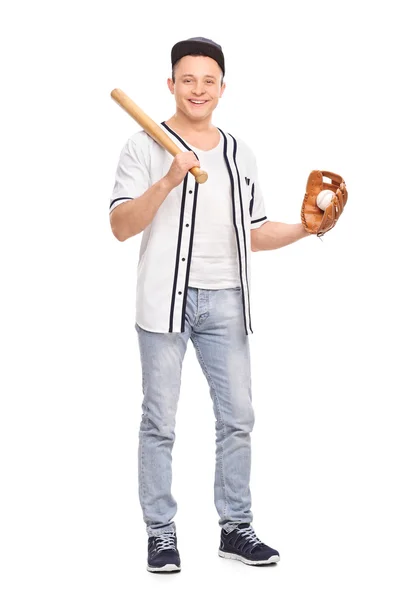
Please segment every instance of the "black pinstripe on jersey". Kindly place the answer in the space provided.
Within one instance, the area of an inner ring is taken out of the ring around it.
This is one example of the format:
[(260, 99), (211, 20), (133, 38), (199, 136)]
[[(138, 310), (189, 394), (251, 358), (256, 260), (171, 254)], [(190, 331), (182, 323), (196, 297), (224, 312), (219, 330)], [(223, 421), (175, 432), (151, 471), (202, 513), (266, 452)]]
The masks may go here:
[(111, 201), (109, 209), (111, 209), (111, 208), (114, 204), (115, 203), (120, 200), (129, 200), (134, 198), (128, 197), (120, 197), (115, 199), (114, 199)]
[[(183, 228), (184, 212), (187, 189), (188, 174), (186, 174), (183, 187), (179, 227), (177, 245), (174, 276), (171, 299), (169, 332), (173, 332), (173, 324), (175, 308), (175, 304), (177, 280), (179, 272), (179, 268), (181, 263), (180, 259), (182, 232)], [(190, 235), (187, 260), (185, 261), (186, 269), (185, 284), (183, 294), (183, 299), (181, 319), (181, 332), (185, 332), (185, 317), (190, 269), (192, 254), (195, 225), (197, 201), (198, 190), (199, 184), (196, 182), (195, 184)], [(162, 124), (170, 133), (176, 137), (179, 141), (188, 151), (193, 151), (179, 135), (175, 132), (164, 122)], [(194, 153), (197, 159), (199, 157)]]

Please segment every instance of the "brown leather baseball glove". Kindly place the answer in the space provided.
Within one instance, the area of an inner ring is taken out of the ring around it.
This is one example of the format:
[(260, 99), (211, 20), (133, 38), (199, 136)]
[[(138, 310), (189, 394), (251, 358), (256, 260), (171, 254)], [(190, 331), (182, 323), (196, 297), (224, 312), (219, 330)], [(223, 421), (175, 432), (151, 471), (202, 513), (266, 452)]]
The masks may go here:
[[(320, 237), (335, 226), (337, 221), (342, 213), (347, 200), (348, 194), (345, 183), (342, 177), (331, 172), (314, 170), (310, 174), (308, 178), (305, 195), (301, 209), (301, 218), (303, 225), (307, 232), (314, 234)], [(331, 190), (335, 194), (330, 203), (324, 211), (319, 208), (317, 204), (317, 195), (324, 190)], [(323, 181), (324, 176), (331, 179), (332, 183), (328, 183)]]

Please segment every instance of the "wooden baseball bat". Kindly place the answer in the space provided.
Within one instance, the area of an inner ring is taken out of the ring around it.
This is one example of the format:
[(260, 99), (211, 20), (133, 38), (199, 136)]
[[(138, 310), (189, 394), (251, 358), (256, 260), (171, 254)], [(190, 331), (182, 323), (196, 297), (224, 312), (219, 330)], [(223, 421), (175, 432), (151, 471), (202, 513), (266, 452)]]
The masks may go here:
[[(170, 153), (174, 157), (182, 151), (171, 139), (156, 122), (155, 122), (121, 90), (117, 88), (111, 92), (111, 96), (152, 138)], [(190, 171), (193, 175), (197, 183), (203, 183), (207, 181), (208, 177), (206, 172), (197, 167), (193, 167)]]

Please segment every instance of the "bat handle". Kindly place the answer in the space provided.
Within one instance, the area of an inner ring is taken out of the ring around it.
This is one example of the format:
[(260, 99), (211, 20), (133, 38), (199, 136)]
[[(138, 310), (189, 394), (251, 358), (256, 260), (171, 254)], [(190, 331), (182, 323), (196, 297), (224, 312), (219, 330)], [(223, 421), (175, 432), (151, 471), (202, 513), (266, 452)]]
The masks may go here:
[(206, 182), (208, 178), (208, 175), (206, 171), (202, 170), (198, 167), (193, 167), (190, 171), (195, 178), (196, 182), (200, 184)]

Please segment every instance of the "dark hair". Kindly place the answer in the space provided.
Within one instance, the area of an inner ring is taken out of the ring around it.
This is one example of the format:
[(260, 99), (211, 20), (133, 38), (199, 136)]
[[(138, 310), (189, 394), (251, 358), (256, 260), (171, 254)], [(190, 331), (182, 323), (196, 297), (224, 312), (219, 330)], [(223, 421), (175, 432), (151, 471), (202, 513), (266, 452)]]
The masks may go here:
[[(179, 62), (178, 60), (172, 68), (172, 80), (175, 85), (175, 67)], [(190, 56), (207, 56), (206, 54), (199, 52), (198, 52), (194, 54), (190, 54)], [(223, 84), (224, 76), (222, 72), (221, 75), (221, 87)]]

